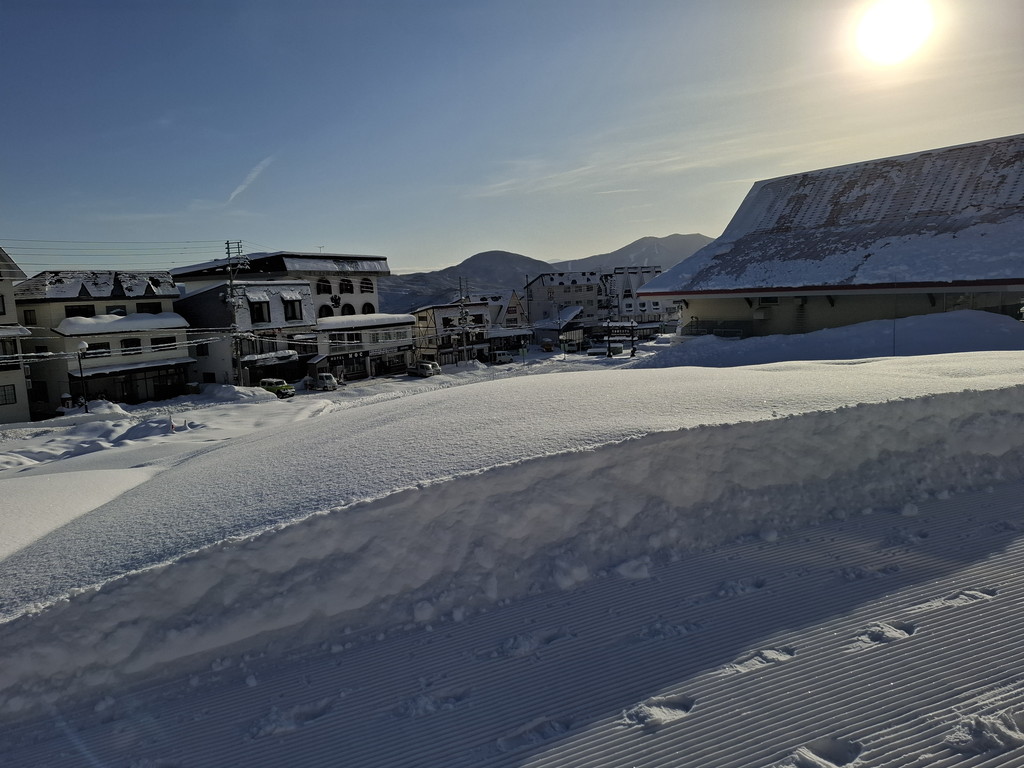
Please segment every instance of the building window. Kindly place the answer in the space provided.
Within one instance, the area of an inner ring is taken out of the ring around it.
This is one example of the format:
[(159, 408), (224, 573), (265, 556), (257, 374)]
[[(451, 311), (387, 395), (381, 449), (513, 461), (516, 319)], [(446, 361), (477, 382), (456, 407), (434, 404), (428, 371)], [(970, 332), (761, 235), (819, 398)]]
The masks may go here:
[(284, 319), (288, 321), (302, 320), (302, 304), (300, 300), (282, 300), (284, 312)]
[(328, 305), (321, 305), (318, 310), (318, 318), (328, 317), (332, 317), (334, 313), (332, 307)]
[(365, 303), (362, 307), (362, 314), (375, 314), (375, 308), (373, 304), (369, 303)]
[(127, 338), (120, 341), (120, 346), (122, 354), (128, 355), (135, 354), (140, 354), (142, 345), (141, 339), (135, 338)]
[(262, 301), (258, 302), (249, 301), (250, 322), (255, 323), (266, 323), (270, 322), (270, 311), (269, 302)]
[(355, 308), (350, 304), (345, 303), (341, 308), (341, 315), (343, 316), (356, 315)]
[(110, 342), (94, 342), (89, 344), (85, 357), (102, 357), (109, 356), (111, 353)]
[(6, 314), (6, 309), (5, 296), (0, 292), (0, 315)]
[(332, 287), (330, 281), (326, 278), (318, 278), (316, 285), (316, 294), (321, 295), (330, 295), (332, 292)]
[(363, 278), (360, 282), (360, 293), (374, 293), (374, 288), (372, 280), (369, 278)]
[(354, 293), (353, 285), (351, 280), (347, 278), (341, 278), (339, 282), (339, 293), (344, 294), (349, 294)]
[(138, 302), (136, 305), (136, 313), (160, 314), (163, 310), (161, 302)]
[(36, 314), (36, 310), (32, 309), (25, 309), (23, 314), (24, 319), (23, 321), (25, 325), (34, 325), (37, 323)]
[(153, 351), (167, 351), (175, 349), (177, 341), (175, 337), (156, 337), (151, 340), (151, 347)]
[(17, 402), (15, 385), (0, 385), (0, 405), (9, 405), (18, 403)]
[(196, 355), (200, 357), (205, 357), (209, 356), (209, 345), (206, 343), (201, 343), (196, 345)]
[(127, 313), (127, 305), (107, 305), (105, 308), (105, 314), (112, 315), (125, 316)]
[(64, 309), (66, 318), (79, 317), (92, 317), (96, 314), (94, 305), (65, 305)]

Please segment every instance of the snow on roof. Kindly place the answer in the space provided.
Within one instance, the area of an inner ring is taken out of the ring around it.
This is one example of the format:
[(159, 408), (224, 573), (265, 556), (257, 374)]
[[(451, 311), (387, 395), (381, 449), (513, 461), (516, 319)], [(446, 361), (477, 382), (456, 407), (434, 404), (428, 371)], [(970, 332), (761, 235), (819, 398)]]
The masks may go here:
[(132, 332), (148, 330), (187, 328), (188, 323), (182, 316), (172, 312), (164, 312), (158, 314), (134, 313), (123, 316), (117, 315), (99, 315), (91, 317), (77, 317), (65, 318), (54, 330), (62, 335), (69, 336)]
[(247, 254), (243, 260), (223, 258), (172, 269), (171, 274), (177, 276), (197, 276), (202, 273), (226, 273), (231, 266), (236, 266), (238, 274), (250, 276), (253, 270), (258, 273), (269, 269), (292, 272), (330, 272), (391, 274), (385, 256), (291, 252), (279, 251)]
[(291, 255), (284, 257), (284, 263), (288, 272), (323, 272), (360, 273), (364, 272), (390, 274), (390, 270), (384, 257), (364, 257), (354, 256), (331, 259), (327, 258), (323, 255), (304, 257)]
[(321, 330), (330, 330), (360, 328), (406, 324), (415, 324), (415, 317), (410, 314), (399, 314), (374, 313), (370, 314), (328, 317), (317, 318), (317, 328)]
[[(85, 369), (86, 378), (131, 370), (139, 370), (188, 364), (197, 362), (195, 358), (189, 357), (178, 357), (176, 358), (153, 359), (145, 361), (126, 363), (119, 363), (101, 367), (89, 367)], [(77, 372), (72, 365), (68, 371), (69, 375), (78, 378)]]
[(838, 167), (756, 182), (721, 237), (650, 282), (639, 292), (645, 295), (786, 288), (984, 281), (1024, 283), (1024, 134)]
[(19, 325), (13, 324), (15, 325), (0, 325), (0, 337), (10, 337), (31, 335), (31, 331), (29, 329)]
[(528, 328), (507, 328), (499, 326), (491, 326), (486, 332), (487, 338), (500, 338), (522, 336), (528, 336), (532, 335), (532, 330)]
[(39, 299), (54, 300), (125, 297), (130, 298), (151, 297), (178, 297), (178, 290), (169, 271), (111, 271), (55, 270), (40, 273), (14, 286), (17, 300)]

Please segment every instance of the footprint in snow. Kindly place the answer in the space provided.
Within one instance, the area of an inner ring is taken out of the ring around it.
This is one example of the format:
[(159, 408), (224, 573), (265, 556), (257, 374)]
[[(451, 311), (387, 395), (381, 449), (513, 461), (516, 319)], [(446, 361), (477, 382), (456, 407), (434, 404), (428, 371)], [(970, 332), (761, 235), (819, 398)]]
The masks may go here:
[(914, 624), (903, 622), (876, 622), (868, 627), (856, 637), (854, 643), (849, 646), (849, 650), (861, 650), (872, 647), (876, 647), (905, 639), (913, 635), (917, 628)]
[(855, 741), (830, 737), (824, 737), (812, 741), (800, 747), (789, 757), (773, 766), (773, 768), (835, 768), (848, 765), (855, 762), (863, 747)]
[(476, 652), (476, 658), (514, 658), (534, 655), (544, 648), (560, 640), (575, 637), (572, 633), (564, 629), (560, 629), (519, 634), (506, 639), (495, 649)]
[(666, 724), (682, 719), (691, 711), (697, 701), (691, 697), (679, 695), (675, 696), (653, 697), (645, 700), (623, 711), (619, 724), (630, 727), (641, 727), (647, 731), (652, 731)]
[(916, 612), (934, 610), (942, 608), (968, 605), (994, 598), (998, 594), (998, 590), (994, 588), (974, 589), (962, 590), (947, 596), (928, 601), (911, 607), (909, 610)]
[(704, 626), (697, 622), (685, 621), (680, 624), (662, 620), (657, 620), (643, 626), (633, 635), (629, 639), (634, 642), (662, 640), (684, 636), (702, 630)]
[(744, 673), (760, 669), (770, 665), (781, 663), (792, 659), (796, 654), (796, 648), (784, 646), (779, 648), (762, 649), (748, 654), (721, 669), (723, 674), (733, 674)]
[(332, 696), (321, 699), (317, 701), (297, 705), (284, 709), (274, 706), (267, 715), (253, 723), (248, 732), (248, 738), (253, 739), (278, 735), (295, 731), (314, 721), (326, 716), (333, 708), (336, 698)]
[(455, 691), (453, 692), (437, 692), (429, 694), (424, 693), (405, 699), (397, 705), (393, 712), (397, 717), (415, 719), (427, 716), (437, 712), (453, 710), (465, 703), (469, 696), (469, 691)]
[(540, 744), (548, 740), (566, 734), (573, 726), (573, 719), (568, 717), (554, 719), (544, 718), (538, 718), (517, 729), (509, 735), (497, 739), (494, 745), (498, 752), (503, 753), (513, 752)]
[(974, 755), (1005, 752), (1019, 747), (1024, 746), (1024, 711), (1013, 711), (1007, 710), (993, 715), (968, 717), (957, 724), (943, 741), (944, 745), (960, 753)]

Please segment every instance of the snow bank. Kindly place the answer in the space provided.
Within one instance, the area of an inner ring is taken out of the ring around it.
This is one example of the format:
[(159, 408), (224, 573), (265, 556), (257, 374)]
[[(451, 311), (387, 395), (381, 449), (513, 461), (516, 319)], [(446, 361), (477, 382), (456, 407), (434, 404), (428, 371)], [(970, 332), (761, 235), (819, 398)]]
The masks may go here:
[[(1024, 476), (1024, 386), (973, 391), (964, 386), (973, 379), (965, 366), (956, 392), (901, 400), (655, 432), (502, 464), (483, 465), (448, 480), (402, 489), (369, 501), (356, 500), (256, 536), (219, 542), (169, 564), (126, 575), (0, 627), (6, 662), (0, 670), (0, 714), (10, 714), (119, 683), (131, 675), (154, 675), (238, 643), (263, 653), (272, 634), (342, 643), (346, 629), (377, 630), (415, 622), (444, 623), (500, 601), (551, 588), (566, 589), (597, 574), (643, 558), (672, 558), (743, 535), (775, 536), (786, 528), (844, 516)], [(764, 370), (766, 379), (785, 374)]]
[(940, 314), (865, 322), (855, 326), (821, 330), (805, 334), (779, 335), (741, 339), (727, 339), (714, 336), (684, 337), (681, 343), (630, 363), (634, 368), (657, 368), (669, 366), (739, 366), (798, 360), (833, 360), (925, 355), (967, 352), (1024, 349), (1024, 323), (1009, 317), (975, 310), (960, 310)]

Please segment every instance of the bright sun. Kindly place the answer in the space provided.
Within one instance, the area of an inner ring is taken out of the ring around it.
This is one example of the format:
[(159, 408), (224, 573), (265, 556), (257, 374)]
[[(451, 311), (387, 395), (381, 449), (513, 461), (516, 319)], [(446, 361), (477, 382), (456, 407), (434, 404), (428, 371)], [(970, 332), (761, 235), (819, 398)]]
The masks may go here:
[(908, 58), (918, 50), (931, 34), (934, 22), (932, 10), (929, 0), (877, 0), (864, 12), (858, 24), (856, 35), (857, 46), (862, 54), (871, 61), (884, 65), (896, 64)]

